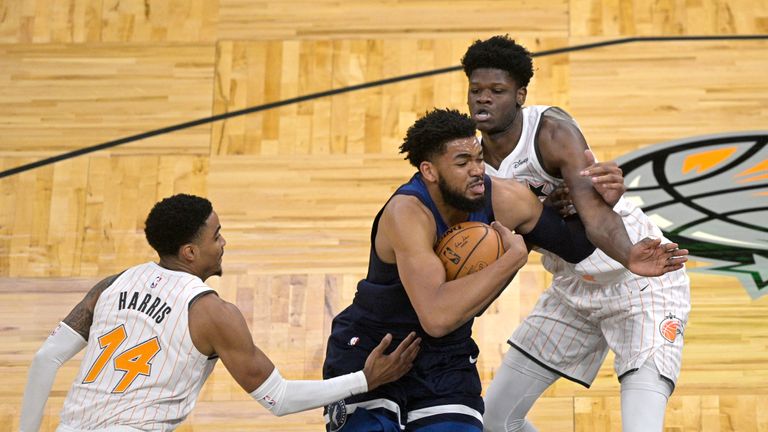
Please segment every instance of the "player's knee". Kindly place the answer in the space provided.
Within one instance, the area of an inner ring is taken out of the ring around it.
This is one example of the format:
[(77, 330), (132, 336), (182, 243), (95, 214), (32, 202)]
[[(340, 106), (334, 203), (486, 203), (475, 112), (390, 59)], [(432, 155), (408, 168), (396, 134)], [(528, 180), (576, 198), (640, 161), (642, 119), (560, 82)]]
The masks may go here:
[(487, 410), (483, 418), (485, 432), (518, 432), (523, 431), (526, 423), (525, 418), (520, 418), (512, 413), (499, 413), (491, 410)]

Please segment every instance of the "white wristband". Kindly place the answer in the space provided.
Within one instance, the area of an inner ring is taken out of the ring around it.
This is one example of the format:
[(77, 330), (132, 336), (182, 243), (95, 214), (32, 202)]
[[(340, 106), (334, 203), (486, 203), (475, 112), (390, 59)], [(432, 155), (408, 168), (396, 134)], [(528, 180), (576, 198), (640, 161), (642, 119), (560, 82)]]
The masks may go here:
[(268, 378), (254, 391), (249, 394), (269, 411), (278, 416), (320, 407), (356, 394), (365, 393), (368, 389), (367, 381), (363, 372), (361, 371), (325, 380), (304, 381), (283, 379), (276, 367)]

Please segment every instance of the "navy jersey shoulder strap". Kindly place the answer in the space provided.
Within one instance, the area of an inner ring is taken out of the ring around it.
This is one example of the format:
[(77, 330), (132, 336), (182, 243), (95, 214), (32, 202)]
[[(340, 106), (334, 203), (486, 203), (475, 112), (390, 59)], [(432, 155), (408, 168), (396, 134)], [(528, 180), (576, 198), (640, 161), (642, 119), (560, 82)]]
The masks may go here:
[(401, 186), (395, 193), (395, 195), (409, 195), (417, 197), (431, 212), (436, 223), (436, 233), (438, 238), (449, 228), (442, 218), (423, 181), (420, 174), (416, 172), (409, 182)]

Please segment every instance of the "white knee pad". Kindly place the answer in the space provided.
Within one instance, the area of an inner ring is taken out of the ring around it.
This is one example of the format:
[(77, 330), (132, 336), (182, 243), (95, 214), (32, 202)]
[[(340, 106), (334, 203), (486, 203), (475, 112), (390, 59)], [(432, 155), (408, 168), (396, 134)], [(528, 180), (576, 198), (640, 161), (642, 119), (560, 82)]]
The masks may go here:
[(514, 348), (510, 348), (505, 357), (486, 393), (485, 401), (486, 409), (484, 416), (484, 430), (491, 432), (534, 432), (538, 431), (525, 418), (529, 410), (538, 398), (559, 376), (536, 363)]

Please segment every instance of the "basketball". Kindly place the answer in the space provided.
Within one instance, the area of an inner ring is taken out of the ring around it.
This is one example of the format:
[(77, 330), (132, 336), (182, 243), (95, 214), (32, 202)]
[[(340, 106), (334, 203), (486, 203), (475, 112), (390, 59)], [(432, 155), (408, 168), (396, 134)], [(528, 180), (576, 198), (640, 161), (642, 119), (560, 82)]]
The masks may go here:
[(478, 271), (488, 266), (504, 253), (504, 247), (500, 236), (497, 231), (488, 225), (480, 222), (464, 222), (455, 225), (448, 229), (438, 242), (435, 250), (446, 270), (446, 280), (453, 280)]

